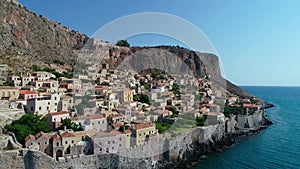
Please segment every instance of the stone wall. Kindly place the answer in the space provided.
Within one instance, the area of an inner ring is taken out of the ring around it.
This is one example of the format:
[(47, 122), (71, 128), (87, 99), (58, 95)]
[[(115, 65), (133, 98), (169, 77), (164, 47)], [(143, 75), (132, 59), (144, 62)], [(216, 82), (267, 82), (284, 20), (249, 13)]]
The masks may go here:
[(76, 156), (61, 158), (59, 162), (43, 153), (37, 151), (23, 150), (22, 149), (11, 151), (0, 151), (0, 168), (16, 168), (35, 169), (43, 168), (44, 169), (50, 169), (54, 168), (59, 169), (84, 169), (89, 168), (93, 169), (104, 168), (133, 168), (137, 169), (156, 168), (190, 168), (198, 163), (201, 159), (203, 155), (206, 155), (212, 152), (217, 152), (233, 144), (237, 136), (246, 131), (241, 129), (236, 128), (236, 125), (243, 126), (249, 125), (248, 132), (255, 130), (253, 129), (259, 130), (260, 126), (265, 122), (264, 113), (265, 112), (261, 111), (252, 115), (246, 116), (234, 116), (225, 123), (211, 126), (199, 127), (188, 130), (177, 136), (172, 137), (170, 136), (166, 139), (157, 140), (157, 144), (145, 144), (122, 153), (118, 154), (113, 154), (82, 156)]

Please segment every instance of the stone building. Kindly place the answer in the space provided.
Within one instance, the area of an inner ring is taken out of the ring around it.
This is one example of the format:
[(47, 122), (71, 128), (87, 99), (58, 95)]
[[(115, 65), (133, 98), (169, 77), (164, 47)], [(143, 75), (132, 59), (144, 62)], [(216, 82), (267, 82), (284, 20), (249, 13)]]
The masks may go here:
[(70, 131), (66, 131), (62, 133), (58, 133), (52, 136), (50, 140), (50, 148), (51, 156), (54, 158), (59, 159), (59, 157), (70, 156), (83, 154), (84, 146), (85, 145), (79, 144), (76, 141), (76, 137), (74, 133)]
[(17, 100), (19, 97), (19, 90), (17, 88), (13, 87), (5, 86), (1, 86), (0, 89), (0, 103), (11, 102), (9, 101)]
[(34, 149), (38, 151), (40, 151), (46, 154), (50, 155), (50, 152), (51, 148), (49, 146), (49, 140), (51, 136), (48, 133), (40, 132), (35, 135), (36, 136), (30, 135), (28, 135), (25, 139), (25, 148)]
[(94, 154), (100, 154), (113, 153), (117, 153), (125, 150), (126, 148), (126, 134), (115, 130), (114, 130), (110, 132), (99, 132), (93, 136), (92, 137), (94, 148)]
[(53, 130), (57, 129), (61, 126), (61, 122), (62, 120), (71, 118), (70, 113), (66, 111), (59, 111), (61, 112), (56, 112), (48, 113), (47, 115), (48, 119), (48, 123), (49, 127)]
[(98, 114), (94, 114), (96, 115), (85, 116), (75, 117), (71, 118), (71, 121), (81, 126), (85, 131), (88, 130), (95, 129), (97, 131), (106, 131), (108, 127), (107, 119), (102, 115)]
[(145, 122), (147, 123), (135, 123), (131, 125), (130, 129), (132, 133), (131, 146), (138, 146), (142, 144), (143, 144), (148, 141), (151, 135), (154, 135), (158, 133), (156, 129), (155, 124), (150, 122)]

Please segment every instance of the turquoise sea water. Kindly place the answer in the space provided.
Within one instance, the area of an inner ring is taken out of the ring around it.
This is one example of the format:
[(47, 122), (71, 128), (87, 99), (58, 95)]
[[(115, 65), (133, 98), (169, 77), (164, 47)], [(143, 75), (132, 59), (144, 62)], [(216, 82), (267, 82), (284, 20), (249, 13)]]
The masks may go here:
[(215, 153), (208, 156), (196, 169), (220, 169), (231, 168), (235, 169), (250, 168), (277, 168), (281, 169), (286, 168), (294, 168), (300, 169), (300, 87), (242, 87), (254, 95), (274, 104), (277, 107), (267, 110), (267, 117), (275, 123), (265, 130), (258, 134), (256, 134), (246, 137), (240, 138), (237, 142), (237, 144), (221, 153)]

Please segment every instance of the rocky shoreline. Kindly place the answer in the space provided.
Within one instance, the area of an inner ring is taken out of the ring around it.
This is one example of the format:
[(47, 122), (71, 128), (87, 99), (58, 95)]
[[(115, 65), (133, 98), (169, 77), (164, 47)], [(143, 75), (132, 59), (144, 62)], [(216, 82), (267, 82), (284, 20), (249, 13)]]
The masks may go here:
[[(227, 133), (220, 139), (219, 139), (212, 137), (212, 140), (208, 140), (203, 143), (198, 143), (200, 142), (195, 141), (190, 145), (191, 147), (190, 151), (186, 151), (183, 156), (183, 158), (179, 159), (179, 157), (177, 161), (158, 161), (158, 166), (157, 164), (156, 168), (165, 169), (172, 168), (177, 169), (188, 168), (192, 168), (198, 165), (204, 160), (206, 156), (208, 156), (213, 153), (216, 153), (221, 152), (233, 146), (240, 137), (247, 136), (253, 134), (257, 134), (269, 127), (269, 126), (273, 124), (273, 122), (264, 116), (263, 115), (263, 119), (261, 122), (260, 126), (259, 126), (255, 129), (251, 129), (243, 131), (239, 131), (235, 133)], [(267, 103), (269, 104), (263, 108), (266, 109), (274, 107), (276, 107), (272, 104)]]

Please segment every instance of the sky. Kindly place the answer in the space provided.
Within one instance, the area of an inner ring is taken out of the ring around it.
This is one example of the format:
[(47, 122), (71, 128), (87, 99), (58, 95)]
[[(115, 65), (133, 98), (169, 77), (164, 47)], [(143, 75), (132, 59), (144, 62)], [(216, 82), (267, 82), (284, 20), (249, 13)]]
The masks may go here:
[[(87, 1), (81, 0), (46, 0), (42, 1), (34, 0), (19, 0), (24, 6), (33, 11), (46, 17), (87, 35), (91, 36), (100, 28), (118, 18), (137, 13), (144, 12), (159, 12), (166, 13), (180, 17), (191, 23), (203, 32), (213, 45), (221, 62), (223, 75), (232, 82), (238, 85), (279, 86), (300, 86), (300, 1), (296, 0), (283, 1), (275, 0), (254, 0), (250, 1), (234, 0), (229, 0), (225, 1), (219, 0), (210, 1), (198, 0), (191, 0), (187, 1), (179, 0), (153, 0), (149, 1), (135, 0), (111, 0), (107, 1), (91, 0)], [(136, 46), (171, 45), (185, 45), (178, 41), (167, 37), (151, 35), (128, 37), (129, 44)]]

